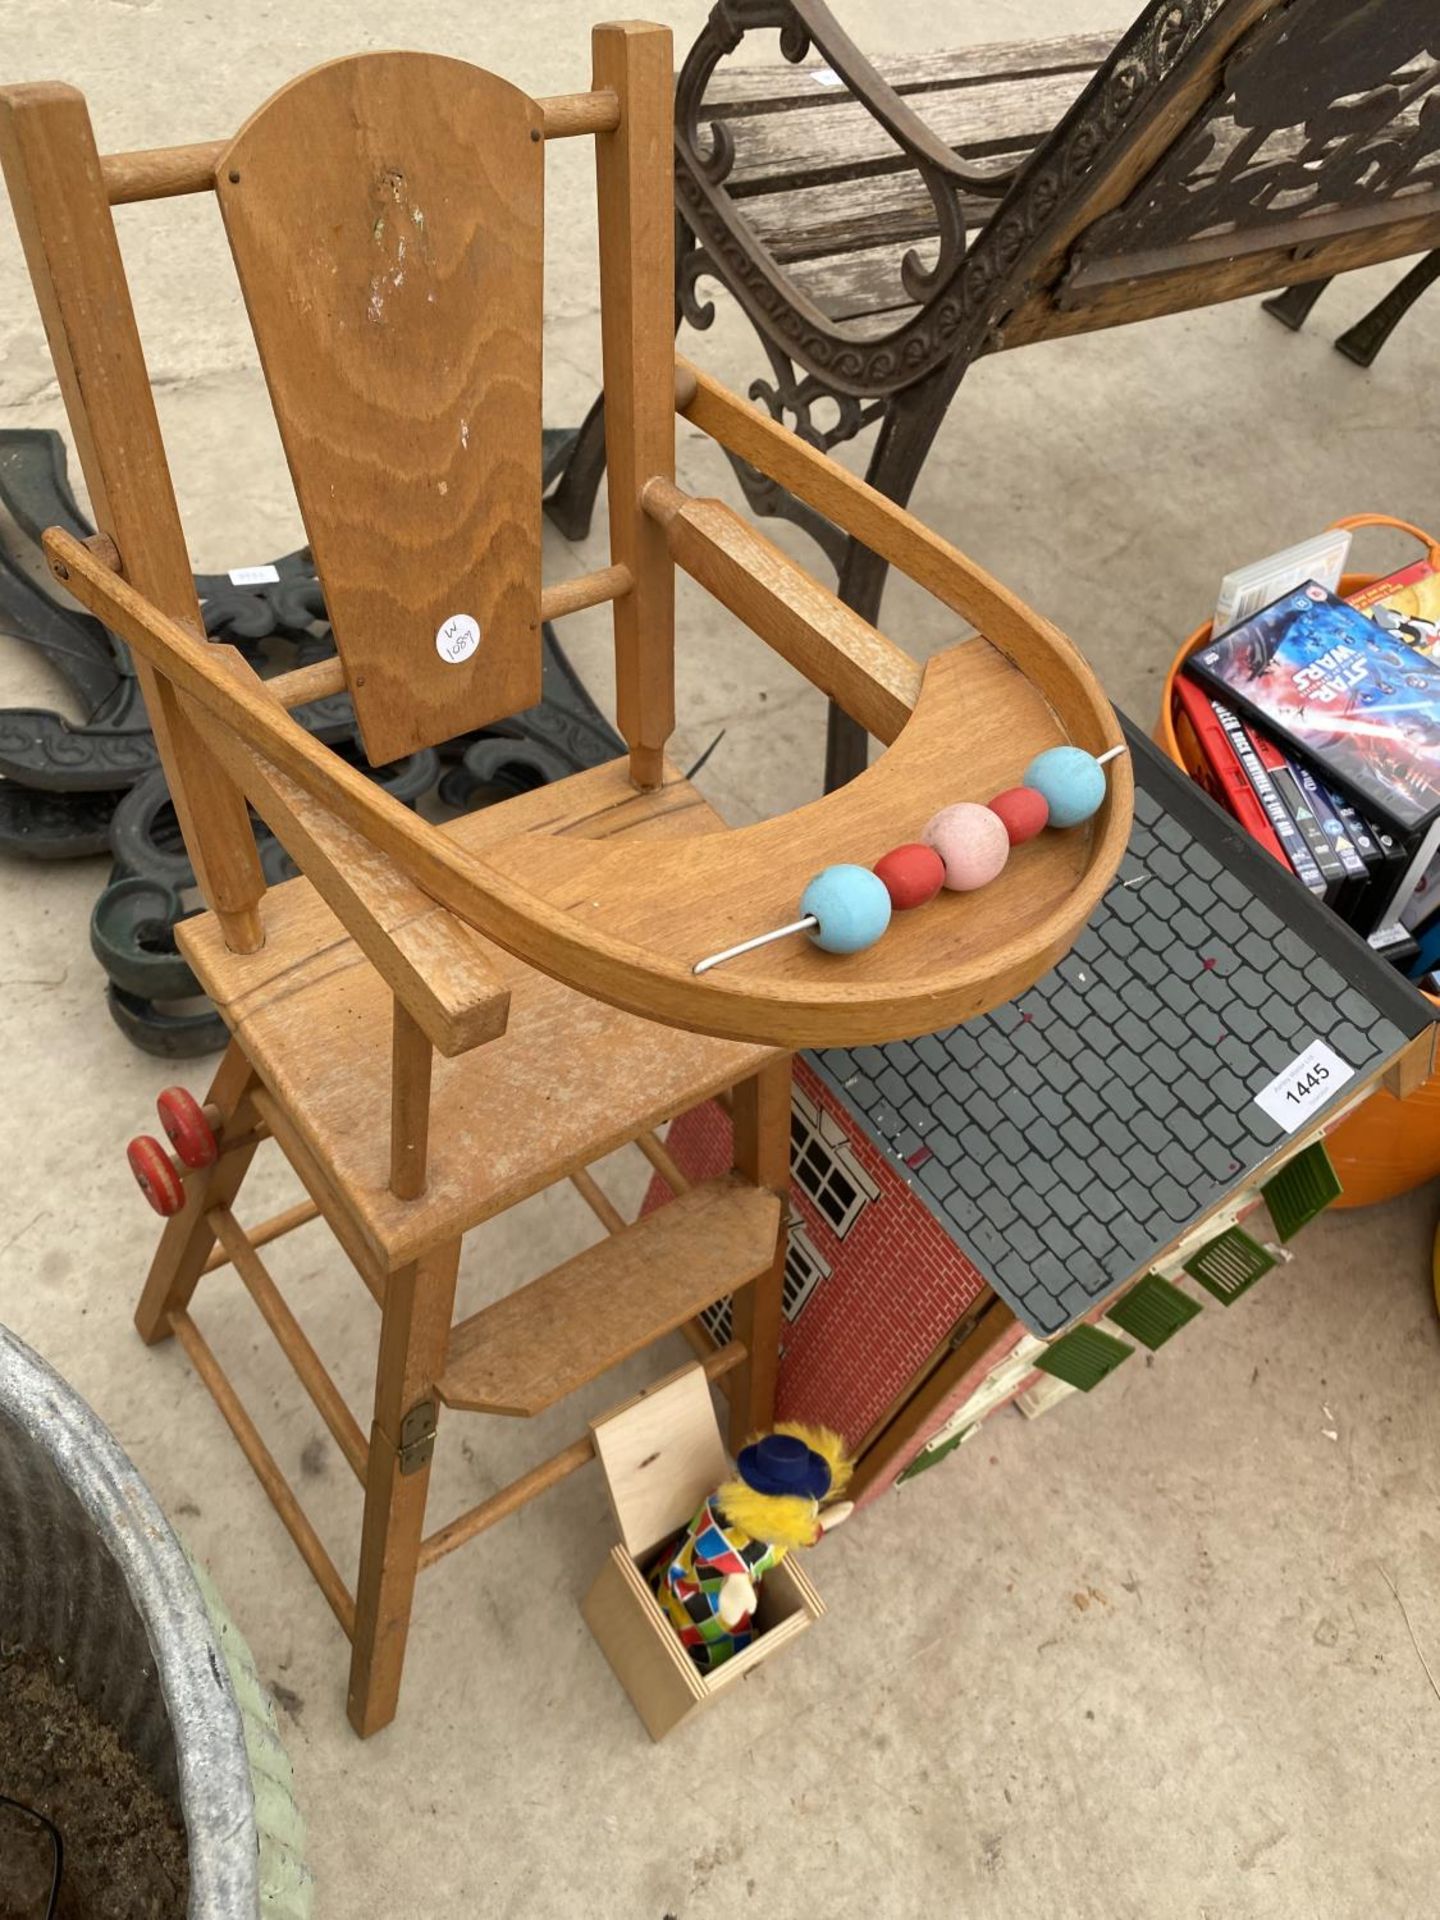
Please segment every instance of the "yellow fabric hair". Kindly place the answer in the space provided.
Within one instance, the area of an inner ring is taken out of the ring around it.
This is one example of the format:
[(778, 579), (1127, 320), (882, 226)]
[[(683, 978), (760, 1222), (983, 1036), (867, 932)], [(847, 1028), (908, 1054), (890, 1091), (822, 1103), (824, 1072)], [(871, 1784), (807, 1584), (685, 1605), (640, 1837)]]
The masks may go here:
[(813, 1545), (818, 1532), (816, 1503), (803, 1497), (763, 1495), (736, 1477), (722, 1484), (718, 1491), (718, 1502), (727, 1523), (750, 1537), (773, 1545), (782, 1551)]
[(772, 1496), (758, 1493), (738, 1477), (724, 1483), (718, 1491), (718, 1502), (727, 1520), (750, 1537), (770, 1543), (786, 1551), (814, 1544), (819, 1534), (817, 1517), (820, 1506), (842, 1493), (853, 1471), (853, 1462), (845, 1455), (843, 1439), (829, 1429), (796, 1422), (779, 1422), (773, 1431), (797, 1438), (827, 1461), (831, 1474), (831, 1487), (821, 1503), (797, 1496)]

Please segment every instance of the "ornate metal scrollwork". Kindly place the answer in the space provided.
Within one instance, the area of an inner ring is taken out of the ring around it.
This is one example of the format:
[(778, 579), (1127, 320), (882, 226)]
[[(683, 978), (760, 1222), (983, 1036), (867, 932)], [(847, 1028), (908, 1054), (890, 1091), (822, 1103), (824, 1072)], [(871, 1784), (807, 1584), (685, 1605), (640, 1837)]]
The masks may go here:
[[(676, 111), (677, 202), (697, 245), (684, 256), (680, 298), (685, 316), (705, 325), (711, 311), (696, 295), (696, 281), (709, 272), (728, 284), (764, 338), (834, 397), (880, 398), (902, 392), (945, 367), (961, 371), (988, 344), (1026, 291), (1025, 270), (1077, 187), (1124, 131), (1134, 112), (1186, 57), (1226, 0), (1154, 0), (1060, 124), (1025, 163), (1003, 177), (969, 171), (867, 62), (821, 0), (719, 0), (680, 74)], [(747, 31), (780, 28), (783, 50), (817, 48), (861, 103), (885, 128), (927, 188), (934, 206), (938, 251), (928, 266), (912, 253), (901, 265), (902, 285), (916, 306), (886, 333), (867, 333), (833, 320), (802, 294), (745, 219), (745, 200), (725, 190), (736, 159), (734, 136), (724, 119), (705, 109), (706, 89), (721, 59), (734, 51)], [(961, 194), (997, 198), (996, 210), (973, 237), (966, 234)]]
[[(772, 383), (758, 378), (749, 385), (749, 397), (765, 406), (773, 418), (790, 426), (804, 441), (826, 452), (871, 426), (883, 414), (883, 401), (863, 405), (855, 396), (834, 391), (825, 380), (811, 373), (800, 376), (793, 361), (762, 331), (759, 337), (775, 377)], [(809, 533), (839, 572), (848, 548), (847, 537), (829, 521), (744, 460), (730, 454), (729, 459), (748, 504), (759, 515), (787, 518)], [(697, 284), (702, 277), (721, 278), (707, 254), (681, 221), (677, 244), (677, 301), (683, 318), (700, 331), (710, 327), (715, 316), (713, 303), (700, 297)], [(828, 427), (817, 423), (813, 411), (823, 403), (835, 407), (835, 419)]]
[(1006, 198), (973, 243), (969, 265), (978, 290), (996, 328), (1030, 290), (1027, 276), (1065, 215), (1074, 194), (1128, 130), (1137, 105), (1152, 99), (1193, 51), (1206, 29), (1232, 0), (1153, 0), (1051, 135), (1036, 150), (1020, 170)]
[[(960, 194), (996, 196), (1005, 184), (994, 174), (973, 174), (877, 73), (819, 0), (719, 0), (681, 70), (676, 93), (677, 196), (683, 216), (699, 243), (698, 256), (684, 260), (681, 288), (687, 318), (708, 312), (695, 297), (695, 280), (712, 271), (734, 290), (763, 334), (822, 384), (831, 397), (867, 398), (896, 390), (923, 376), (933, 362), (930, 345), (937, 327), (950, 336), (959, 310), (941, 298), (964, 266), (967, 236)], [(782, 54), (791, 62), (803, 59), (813, 45), (889, 135), (926, 187), (934, 212), (937, 252), (928, 265), (912, 248), (899, 265), (904, 293), (924, 310), (922, 317), (876, 339), (830, 319), (800, 292), (744, 220), (743, 205), (724, 190), (736, 158), (734, 137), (724, 118), (705, 114), (705, 92), (720, 60), (735, 51), (747, 31), (778, 29)]]
[(1086, 262), (1228, 234), (1303, 236), (1306, 220), (1325, 218), (1329, 228), (1380, 203), (1399, 211), (1413, 197), (1416, 214), (1434, 210), (1440, 187), (1440, 14), (1432, 0), (1296, 0), (1265, 18), (1232, 52), (1217, 93), (1126, 204), (1092, 229), (1085, 244)]
[(770, 28), (779, 30), (781, 55), (791, 63), (800, 63), (811, 49), (809, 37), (790, 0), (717, 0), (677, 78), (675, 112), (676, 133), (684, 137), (694, 164), (715, 186), (725, 182), (736, 158), (733, 139), (722, 120), (710, 120), (703, 133), (700, 125), (706, 89), (718, 63), (738, 48), (747, 32)]
[[(794, 363), (769, 340), (762, 343), (775, 376), (774, 383), (759, 379), (750, 382), (748, 397), (765, 405), (774, 418), (787, 424), (800, 438), (824, 453), (849, 440), (878, 416), (878, 406), (865, 407), (854, 395), (833, 393), (825, 382), (813, 374), (798, 376)], [(826, 428), (815, 421), (814, 410), (819, 405), (833, 406), (836, 411), (834, 422)]]

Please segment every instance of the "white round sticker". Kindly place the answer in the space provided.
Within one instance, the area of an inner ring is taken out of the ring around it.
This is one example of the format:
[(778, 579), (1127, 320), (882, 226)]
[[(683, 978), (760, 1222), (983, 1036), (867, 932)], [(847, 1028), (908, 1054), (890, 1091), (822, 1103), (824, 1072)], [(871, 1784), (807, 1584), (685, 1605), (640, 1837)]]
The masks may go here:
[(436, 650), (442, 659), (453, 664), (462, 663), (473, 655), (480, 644), (481, 630), (477, 621), (470, 615), (461, 613), (449, 617), (437, 631), (435, 639)]

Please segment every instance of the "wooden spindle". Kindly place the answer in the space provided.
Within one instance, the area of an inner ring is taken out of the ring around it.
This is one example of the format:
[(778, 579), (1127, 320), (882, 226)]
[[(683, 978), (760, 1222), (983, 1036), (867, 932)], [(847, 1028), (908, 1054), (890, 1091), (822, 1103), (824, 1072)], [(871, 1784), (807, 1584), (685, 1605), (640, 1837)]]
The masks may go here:
[(597, 26), (592, 37), (594, 86), (612, 91), (619, 101), (619, 124), (596, 140), (602, 341), (612, 562), (629, 570), (631, 590), (614, 603), (617, 722), (630, 750), (632, 779), (640, 788), (658, 787), (663, 777), (663, 752), (674, 725), (674, 577), (664, 532), (640, 506), (641, 487), (651, 478), (674, 479), (674, 337), (672, 160), (672, 49), (669, 29), (640, 23)]
[[(204, 635), (191, 568), (88, 111), (79, 91), (52, 82), (0, 89), (0, 160), (95, 517), (130, 585), (196, 637)], [(201, 889), (233, 951), (254, 952), (264, 943), (259, 904), (266, 888), (243, 797), (198, 740), (184, 696), (150, 662), (137, 657), (136, 669), (171, 793)]]
[(399, 1199), (415, 1199), (424, 1193), (426, 1184), (429, 1115), (433, 1049), (429, 1039), (398, 998), (393, 999), (390, 1191)]

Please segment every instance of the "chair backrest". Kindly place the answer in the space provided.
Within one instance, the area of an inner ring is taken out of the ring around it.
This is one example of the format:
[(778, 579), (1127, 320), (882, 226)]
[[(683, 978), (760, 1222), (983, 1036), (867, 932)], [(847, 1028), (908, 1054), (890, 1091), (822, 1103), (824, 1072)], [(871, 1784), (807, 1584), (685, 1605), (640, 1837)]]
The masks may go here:
[(261, 107), (220, 157), (215, 175), (218, 197), (367, 756), (377, 764), (533, 705), (540, 696), (541, 345), (544, 187), (543, 110), (515, 87), (458, 59), (388, 51), (343, 59), (304, 74)]
[[(371, 53), (332, 62), (281, 88), (229, 142), (100, 156), (82, 95), (54, 83), (0, 88), (0, 157), (105, 550), (128, 582), (165, 615), (199, 634), (199, 607), (111, 211), (117, 203), (212, 191), (217, 194), (335, 636), (339, 659), (269, 683), (285, 705), (347, 690), (366, 754), (374, 765), (532, 706), (541, 696), (541, 619), (607, 601), (614, 603), (618, 718), (638, 785), (656, 785), (673, 719), (673, 570), (663, 533), (640, 507), (641, 483), (674, 476), (673, 225), (670, 184), (671, 46), (667, 28), (622, 22), (593, 32), (594, 90), (536, 101), (490, 73), (438, 54)], [(610, 457), (612, 567), (541, 589), (541, 360), (545, 142), (572, 134), (596, 136), (604, 381), (613, 403)], [(206, 751), (181, 698), (141, 660), (147, 706), (200, 884), (234, 948), (258, 947), (263, 882), (242, 794)]]

